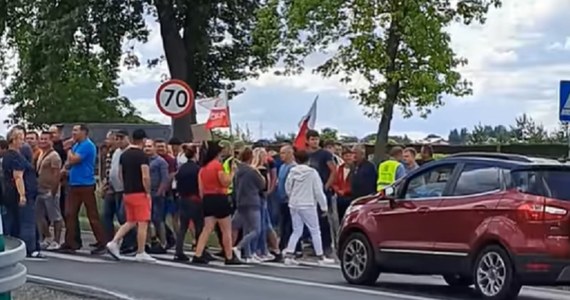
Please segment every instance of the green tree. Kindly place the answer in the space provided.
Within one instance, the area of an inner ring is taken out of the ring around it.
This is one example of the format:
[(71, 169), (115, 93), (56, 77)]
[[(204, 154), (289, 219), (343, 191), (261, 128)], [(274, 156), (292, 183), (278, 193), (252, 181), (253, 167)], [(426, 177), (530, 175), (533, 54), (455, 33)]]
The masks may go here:
[(309, 54), (332, 48), (336, 50), (330, 59), (315, 70), (326, 77), (344, 73), (343, 82), (350, 82), (354, 75), (363, 75), (368, 87), (351, 90), (351, 94), (360, 104), (370, 108), (369, 115), (380, 118), (375, 147), (375, 160), (384, 157), (394, 110), (399, 107), (406, 116), (411, 116), (414, 106), (424, 118), (435, 107), (443, 105), (442, 95), (465, 96), (471, 93), (471, 83), (463, 79), (455, 69), (467, 63), (465, 59), (457, 57), (450, 45), (450, 36), (446, 29), (453, 22), (471, 23), (475, 21), (483, 23), (489, 7), (500, 5), (501, 0), (459, 0), (453, 5), (448, 0), (428, 0), (406, 1), (396, 0), (374, 1), (353, 1), (339, 0), (321, 1), (307, 0), (291, 1), (268, 0), (267, 5), (259, 14), (262, 18), (254, 36), (268, 42), (261, 44), (272, 47), (282, 56), (287, 67), (286, 75), (303, 71), (302, 62)]
[(344, 136), (344, 135), (339, 138), (339, 142), (344, 143), (358, 143), (359, 140), (358, 137), (354, 136)]
[[(256, 26), (267, 27), (260, 24), (272, 18), (262, 11), (255, 17), (263, 1), (255, 0), (234, 1), (230, 0), (204, 0), (188, 1), (154, 0), (155, 9), (150, 10), (159, 21), (165, 57), (171, 78), (182, 80), (188, 83), (193, 90), (209, 96), (219, 94), (221, 90), (227, 89), (230, 98), (244, 91), (237, 89), (233, 81), (242, 81), (258, 75), (258, 71), (274, 64), (276, 60), (271, 54), (273, 41), (256, 37), (253, 30)], [(196, 123), (196, 112), (194, 107), (190, 115), (173, 120), (173, 135), (188, 141), (191, 137), (190, 125)], [(163, 59), (157, 58), (150, 61), (152, 67)]]
[(320, 139), (324, 141), (328, 140), (337, 141), (338, 141), (338, 130), (331, 128), (323, 128), (320, 133)]
[(291, 132), (286, 134), (281, 132), (278, 132), (274, 134), (274, 141), (277, 142), (293, 142), (295, 139), (297, 134), (293, 132)]
[(0, 14), (0, 34), (3, 38), (0, 42), (0, 66), (3, 72), (3, 83), (7, 87), (1, 103), (11, 105), (14, 109), (7, 122), (14, 123), (26, 122), (30, 127), (40, 127), (57, 122), (146, 122), (136, 112), (129, 100), (119, 95), (117, 78), (122, 52), (122, 41), (127, 38), (145, 42), (148, 33), (145, 28), (143, 16), (144, 8), (142, 3), (98, 0), (52, 1), (24, 0), (20, 1), (3, 1), (3, 14)]

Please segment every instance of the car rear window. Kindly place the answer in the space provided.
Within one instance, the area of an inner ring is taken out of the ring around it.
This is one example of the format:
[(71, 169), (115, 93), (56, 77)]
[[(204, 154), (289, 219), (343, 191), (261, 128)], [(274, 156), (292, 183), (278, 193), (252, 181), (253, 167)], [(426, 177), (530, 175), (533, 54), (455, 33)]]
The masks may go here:
[(570, 170), (525, 170), (523, 171), (513, 171), (511, 174), (511, 181), (514, 187), (515, 187), (522, 192), (534, 195), (547, 197), (561, 200), (570, 201), (570, 188), (567, 187), (570, 183)]

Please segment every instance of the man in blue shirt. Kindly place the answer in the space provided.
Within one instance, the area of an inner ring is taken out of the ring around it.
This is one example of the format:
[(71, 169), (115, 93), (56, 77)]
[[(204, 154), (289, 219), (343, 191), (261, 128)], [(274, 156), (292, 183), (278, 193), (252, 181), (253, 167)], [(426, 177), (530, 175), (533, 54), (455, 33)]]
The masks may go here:
[[(276, 197), (280, 205), (279, 208), (280, 216), (279, 229), (281, 236), (279, 243), (279, 248), (281, 252), (286, 248), (289, 238), (292, 233), (292, 221), (290, 211), (288, 204), (288, 198), (285, 189), (285, 182), (291, 168), (296, 165), (294, 157), (294, 151), (292, 145), (285, 145), (280, 150), (279, 156), (282, 162), (278, 172)], [(296, 250), (297, 252), (301, 252), (301, 244), (299, 243)]]
[(89, 129), (84, 125), (75, 125), (72, 132), (72, 136), (74, 143), (71, 149), (68, 153), (68, 158), (65, 167), (68, 172), (68, 182), (69, 190), (67, 202), (66, 219), (66, 230), (65, 243), (62, 247), (62, 251), (73, 252), (79, 248), (75, 239), (75, 233), (78, 214), (82, 205), (84, 204), (91, 228), (95, 236), (97, 242), (94, 249), (92, 250), (92, 254), (101, 254), (106, 252), (106, 240), (104, 232), (99, 216), (95, 194), (95, 167), (97, 155), (97, 149), (95, 145), (88, 136)]

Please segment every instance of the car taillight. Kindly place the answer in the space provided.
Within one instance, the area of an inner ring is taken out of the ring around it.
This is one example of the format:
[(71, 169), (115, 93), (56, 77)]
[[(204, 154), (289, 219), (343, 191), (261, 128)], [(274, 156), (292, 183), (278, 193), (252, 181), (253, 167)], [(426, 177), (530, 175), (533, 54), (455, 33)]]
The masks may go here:
[(567, 213), (568, 213), (566, 209), (561, 208), (552, 206), (548, 206), (537, 204), (527, 204), (529, 203), (519, 206), (518, 210), (522, 217), (530, 221), (548, 221), (559, 220), (565, 217)]

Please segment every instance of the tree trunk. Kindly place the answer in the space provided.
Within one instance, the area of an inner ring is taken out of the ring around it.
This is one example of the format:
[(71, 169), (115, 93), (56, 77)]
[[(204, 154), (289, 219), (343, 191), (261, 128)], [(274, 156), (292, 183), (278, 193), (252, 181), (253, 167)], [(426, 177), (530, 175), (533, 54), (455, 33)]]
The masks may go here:
[(396, 58), (398, 53), (398, 49), (401, 42), (400, 36), (398, 32), (397, 20), (393, 18), (390, 26), (388, 30), (388, 37), (386, 42), (387, 46), (387, 54), (390, 60), (386, 70), (386, 80), (389, 80), (386, 91), (386, 97), (382, 109), (382, 114), (377, 133), (376, 138), (374, 156), (374, 161), (378, 163), (386, 159), (387, 151), (388, 138), (395, 105), (397, 102), (398, 95), (400, 90), (400, 84), (399, 80), (393, 80), (391, 77), (396, 70)]
[[(159, 21), (161, 26), (161, 34), (165, 55), (171, 78), (182, 80), (188, 83), (195, 93), (195, 83), (189, 82), (188, 73), (189, 66), (186, 64), (188, 55), (182, 38), (180, 35), (176, 21), (176, 16), (173, 8), (173, 4), (171, 0), (156, 0), (155, 4), (157, 9)], [(186, 143), (192, 140), (191, 124), (196, 123), (196, 110), (194, 105), (190, 114), (184, 116), (176, 119), (172, 119), (172, 127), (173, 129), (172, 136), (180, 139)]]

